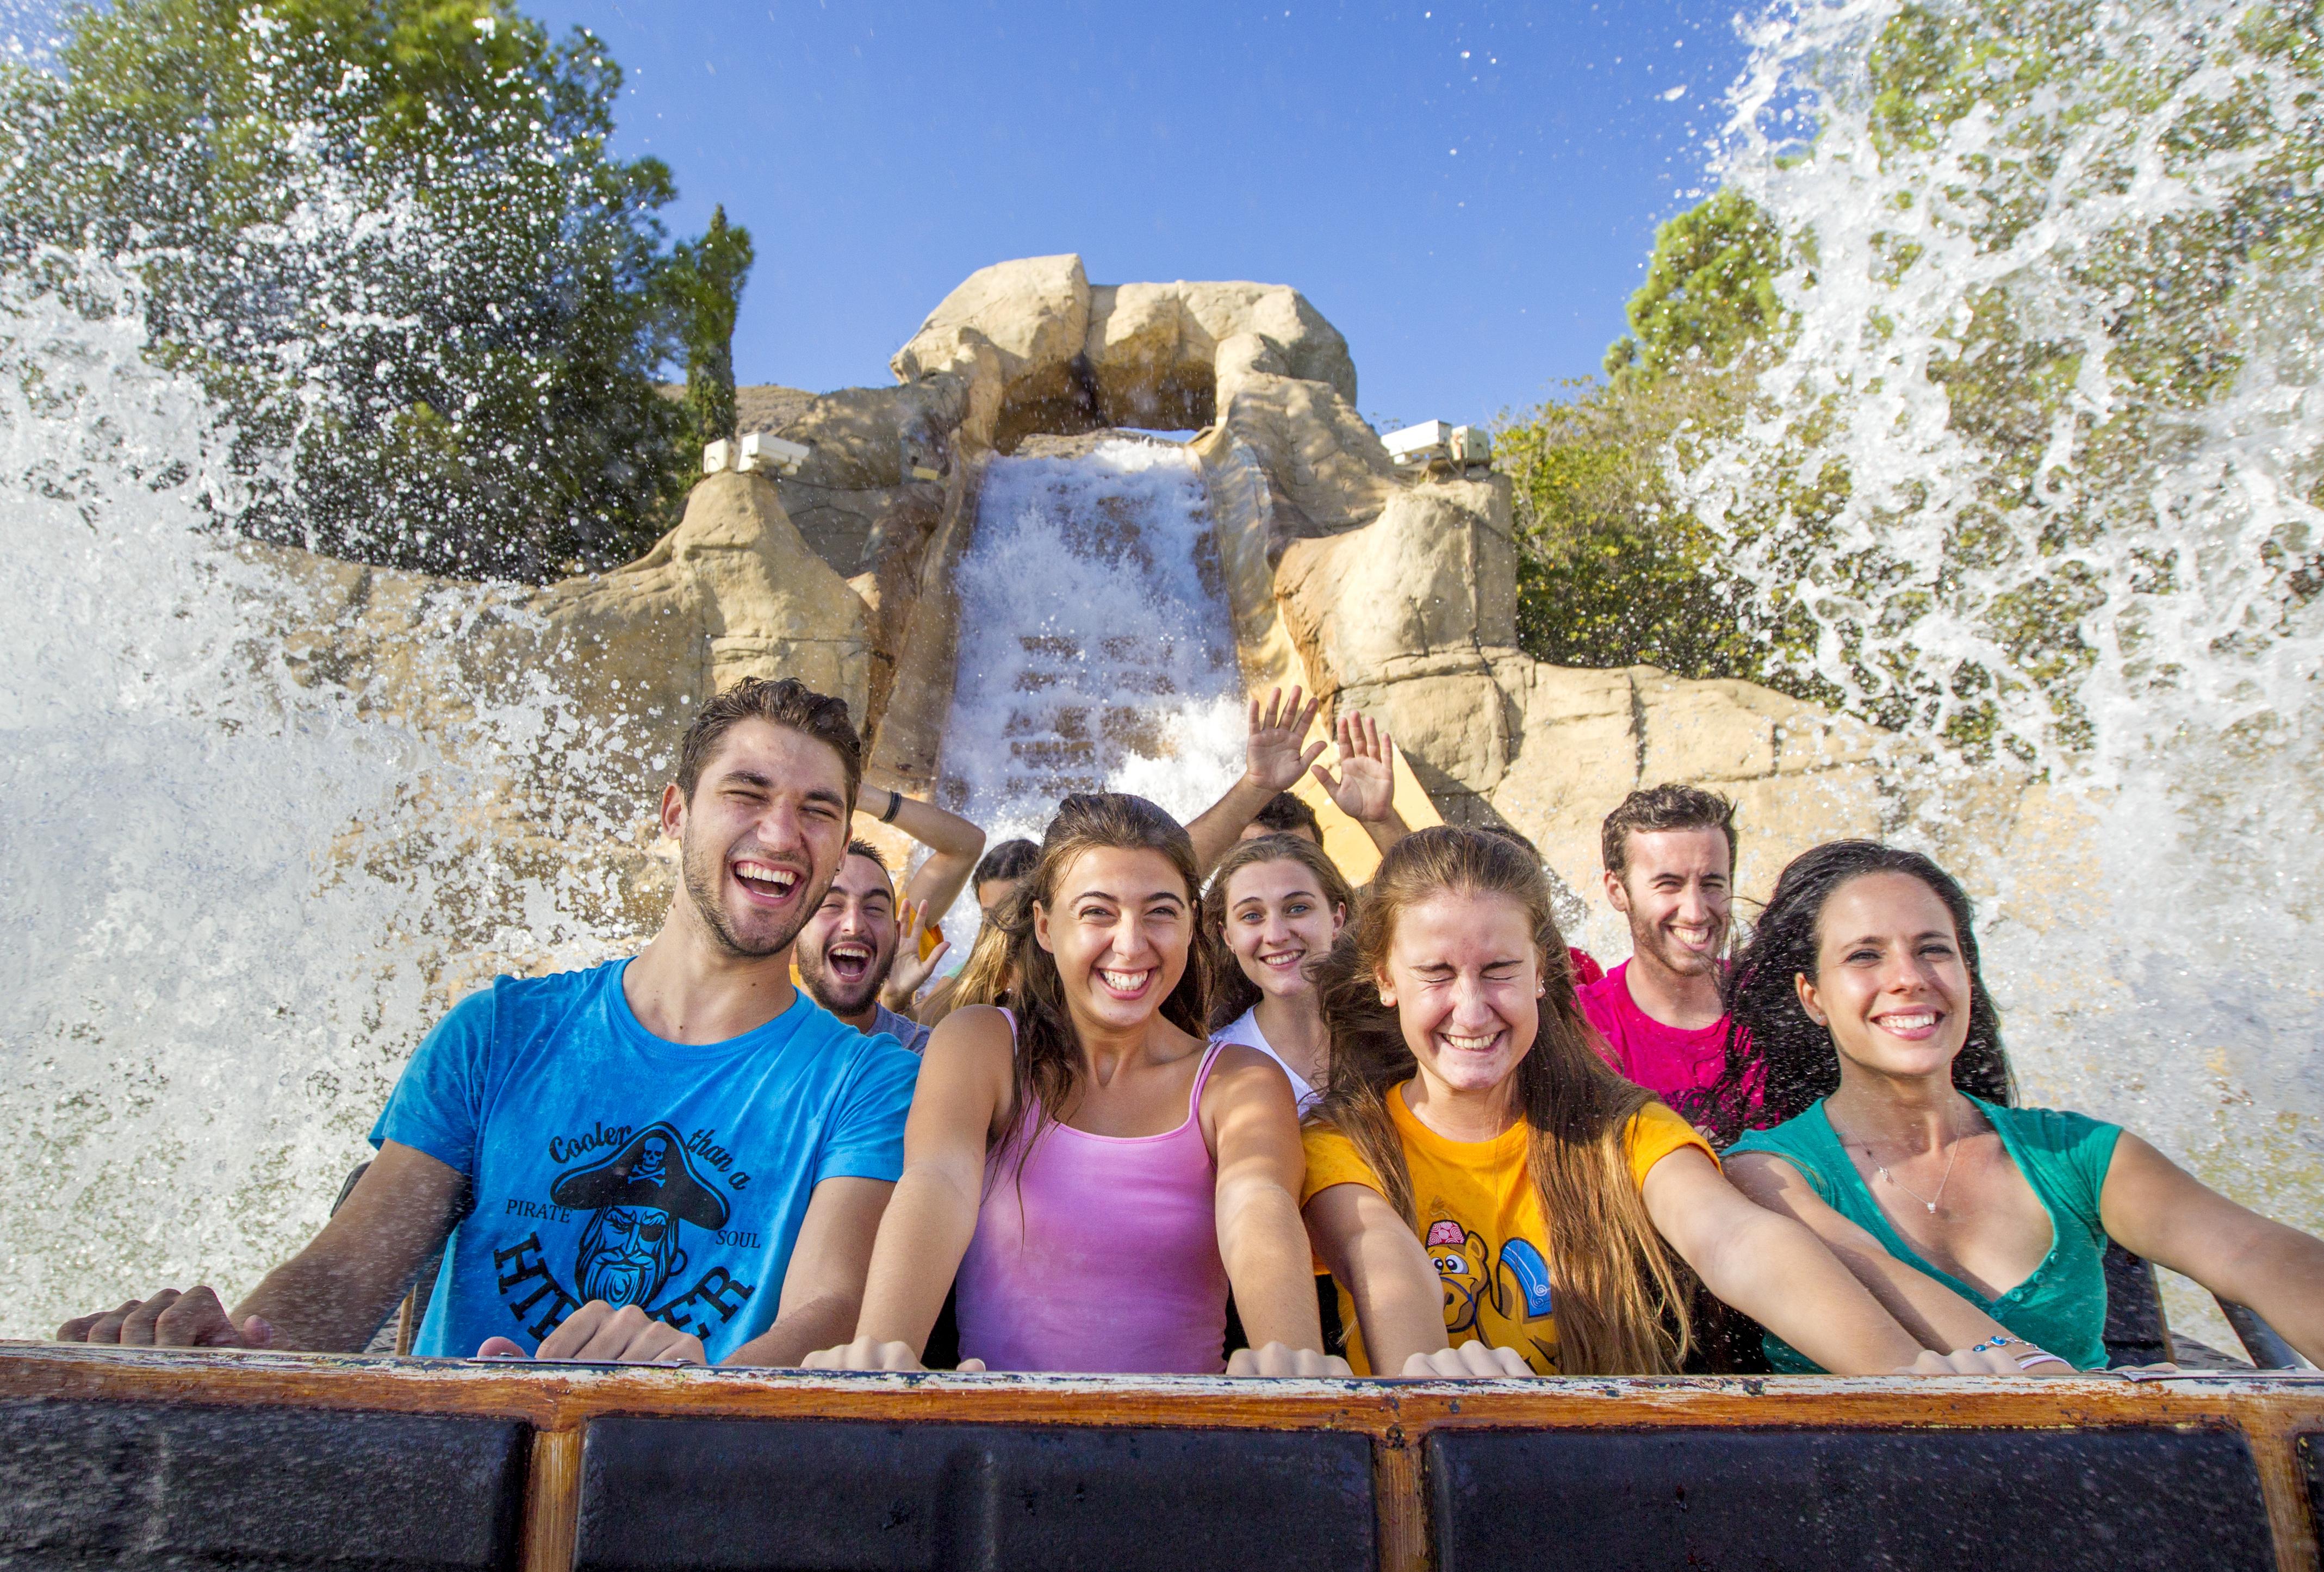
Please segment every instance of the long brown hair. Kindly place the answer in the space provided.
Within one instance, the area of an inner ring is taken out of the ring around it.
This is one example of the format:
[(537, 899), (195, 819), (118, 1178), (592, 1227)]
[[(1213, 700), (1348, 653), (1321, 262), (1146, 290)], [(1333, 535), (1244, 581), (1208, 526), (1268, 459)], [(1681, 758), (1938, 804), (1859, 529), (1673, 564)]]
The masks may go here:
[[(1066, 796), (1044, 835), (1039, 863), (1017, 893), (997, 909), (992, 920), (1007, 934), (1007, 958), (1014, 968), (1013, 1000), (1017, 1017), (1012, 1132), (995, 1152), (1017, 1147), (1019, 1174), (1035, 1140), (1072, 1100), (1083, 1074), (1084, 1058), (1055, 957), (1035, 938), (1035, 907), (1050, 910), (1065, 874), (1084, 853), (1103, 847), (1161, 853), (1182, 877), (1191, 920), (1200, 887), (1194, 854), (1187, 831), (1155, 804), (1140, 797), (1120, 793), (1077, 793)], [(1201, 942), (1190, 942), (1185, 970), (1160, 1007), (1162, 1016), (1199, 1040), (1204, 1036), (1204, 1006), (1210, 985), (1209, 956)], [(1036, 1110), (1035, 1124), (1021, 1147), (1014, 1141), (1029, 1098)]]
[(1229, 910), (1228, 886), (1235, 874), (1248, 867), (1276, 861), (1297, 862), (1315, 878), (1317, 892), (1324, 902), (1337, 909), (1343, 922), (1352, 916), (1356, 897), (1344, 876), (1320, 846), (1292, 835), (1277, 833), (1240, 841), (1228, 852), (1214, 872), (1202, 905), (1202, 930), (1212, 953), (1213, 990), (1208, 1019), (1211, 1032), (1221, 1031), (1259, 1002), (1262, 991), (1243, 971), (1225, 936)]
[(1519, 1116), (1528, 1130), (1527, 1165), (1546, 1226), (1563, 1373), (1659, 1373), (1676, 1370), (1691, 1341), (1691, 1275), (1652, 1224), (1631, 1173), (1626, 1139), (1630, 1120), (1654, 1097), (1606, 1066), (1579, 1005), (1567, 947), (1553, 915), (1550, 889), (1538, 864), (1500, 836), (1437, 826), (1407, 836), (1387, 852), (1353, 919), (1319, 969), (1317, 985), (1332, 1041), (1333, 1076), (1315, 1115), (1345, 1133), (1386, 1187), (1387, 1197), (1417, 1234), (1420, 1229), (1408, 1167), (1385, 1099), (1418, 1071), (1396, 1010), (1380, 1003), (1379, 991), (1397, 922), (1406, 911), (1437, 895), (1509, 898), (1526, 912), (1545, 989), (1536, 1039), (1513, 1074)]

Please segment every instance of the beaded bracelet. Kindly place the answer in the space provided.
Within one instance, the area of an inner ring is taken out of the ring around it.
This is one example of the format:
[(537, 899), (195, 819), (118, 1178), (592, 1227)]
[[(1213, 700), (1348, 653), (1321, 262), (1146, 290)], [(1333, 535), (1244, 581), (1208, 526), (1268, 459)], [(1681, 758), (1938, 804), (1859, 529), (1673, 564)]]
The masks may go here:
[(1972, 1355), (1998, 1349), (2014, 1345), (2033, 1345), (2011, 1335), (2003, 1334), (1977, 1344), (1967, 1351)]

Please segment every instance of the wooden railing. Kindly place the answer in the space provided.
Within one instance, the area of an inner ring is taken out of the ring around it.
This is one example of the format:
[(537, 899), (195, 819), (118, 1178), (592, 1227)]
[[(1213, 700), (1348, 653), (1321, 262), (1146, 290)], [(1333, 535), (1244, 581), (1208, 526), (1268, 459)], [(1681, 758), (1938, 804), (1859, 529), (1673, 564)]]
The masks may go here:
[(1505, 1572), (1533, 1567), (1803, 1567), (2316, 1568), (2324, 1386), (2270, 1379), (1974, 1381), (1705, 1378), (1450, 1383), (957, 1376), (856, 1376), (0, 1345), (0, 1567), (492, 1568), (496, 1572), (769, 1567), (1365, 1567)]

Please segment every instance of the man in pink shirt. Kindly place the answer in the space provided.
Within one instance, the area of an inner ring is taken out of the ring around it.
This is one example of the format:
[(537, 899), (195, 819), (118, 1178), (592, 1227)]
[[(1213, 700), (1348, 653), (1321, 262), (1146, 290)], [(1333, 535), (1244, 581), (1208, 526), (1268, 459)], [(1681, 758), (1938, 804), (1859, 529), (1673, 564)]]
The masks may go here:
[(1766, 1072), (1746, 1031), (1729, 1043), (1729, 1023), (1719, 994), (1730, 926), (1731, 875), (1735, 855), (1734, 804), (1718, 793), (1690, 787), (1668, 785), (1632, 792), (1603, 822), (1601, 841), (1608, 899), (1629, 920), (1633, 957), (1579, 991), (1582, 1010), (1608, 1045), (1609, 1061), (1723, 1146), (1758, 1123)]

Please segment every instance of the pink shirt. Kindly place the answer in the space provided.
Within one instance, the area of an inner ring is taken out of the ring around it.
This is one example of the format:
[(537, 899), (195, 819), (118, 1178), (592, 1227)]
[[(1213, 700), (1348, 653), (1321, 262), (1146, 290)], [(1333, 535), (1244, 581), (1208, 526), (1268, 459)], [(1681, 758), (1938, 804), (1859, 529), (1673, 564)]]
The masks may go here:
[(1766, 1062), (1752, 1053), (1748, 1032), (1739, 1034), (1737, 1047), (1749, 1062), (1740, 1080), (1740, 1121), (1720, 1118), (1710, 1095), (1726, 1068), (1727, 1016), (1704, 1028), (1690, 1030), (1670, 1026), (1645, 1013), (1627, 987), (1627, 960), (1600, 979), (1578, 990), (1582, 1010), (1609, 1046), (1609, 1061), (1627, 1077), (1655, 1093), (1673, 1110), (1693, 1124), (1713, 1130), (1732, 1124), (1736, 1132), (1757, 1126), (1765, 1100)]
[[(1204, 1088), (1222, 1042), (1209, 1046), (1194, 1081), (1186, 1121), (1170, 1133), (1141, 1137), (1102, 1137), (1052, 1122), (1042, 1129), (1019, 1172), (1013, 1145), (989, 1166), (977, 1225), (955, 1279), (961, 1355), (982, 1359), (992, 1371), (1214, 1374), (1222, 1371), (1228, 1280), (1218, 1247), (1215, 1201), (1216, 1170), (1197, 1116)], [(1036, 1119), (1029, 1105), (1019, 1119), (1020, 1142)]]

